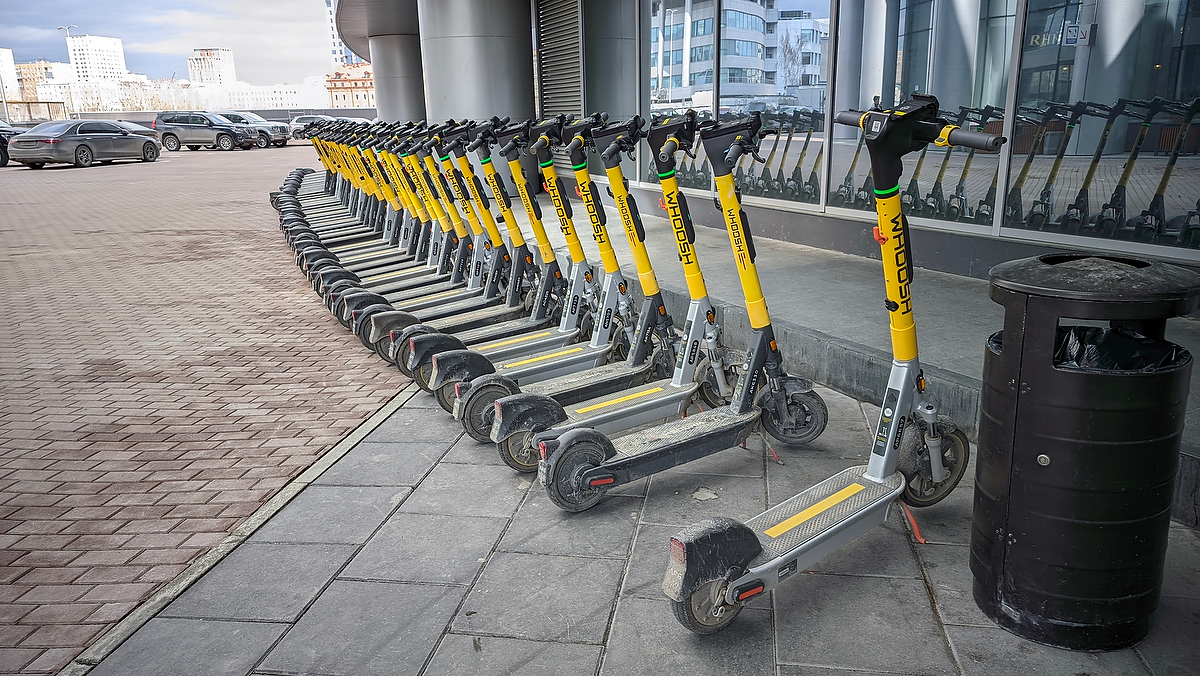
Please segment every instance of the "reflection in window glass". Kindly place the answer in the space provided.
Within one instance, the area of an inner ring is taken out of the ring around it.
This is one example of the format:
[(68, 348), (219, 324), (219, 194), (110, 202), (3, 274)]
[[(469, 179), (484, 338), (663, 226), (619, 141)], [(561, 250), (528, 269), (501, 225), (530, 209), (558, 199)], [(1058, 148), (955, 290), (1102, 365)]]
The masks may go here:
[[(734, 170), (735, 182), (744, 194), (798, 202), (819, 203), (821, 194), (819, 174), (824, 152), (823, 134), (828, 74), (823, 65), (829, 45), (829, 22), (827, 5), (796, 0), (780, 0), (776, 3), (778, 20), (770, 23), (728, 15), (724, 24), (743, 29), (722, 34), (721, 103), (720, 112), (722, 119), (732, 119), (756, 112), (762, 115), (765, 127), (779, 130), (779, 135), (766, 137), (759, 152), (766, 163), (757, 163), (745, 158)], [(810, 7), (820, 7), (823, 14), (815, 16)], [(758, 34), (752, 37), (745, 32), (750, 27)]]
[[(1005, 30), (1011, 35), (1014, 17), (1006, 0), (887, 0), (885, 13), (866, 9), (863, 0), (844, 0), (840, 9), (837, 110), (891, 109), (914, 96), (936, 95), (942, 116), (961, 127), (1000, 133), (1003, 123), (1007, 58), (997, 58), (1010, 43), (1004, 43)], [(902, 209), (911, 217), (991, 225), (995, 209), (999, 164), (997, 155), (958, 148), (944, 149), (931, 145), (905, 160), (900, 182)], [(831, 163), (831, 184), (828, 188), (828, 206), (874, 211), (875, 190), (889, 190), (895, 186), (876, 186), (861, 135), (856, 129), (835, 124)], [(978, 27), (964, 33), (963, 26)]]
[[(1005, 227), (1194, 248), (1200, 248), (1200, 107), (1199, 44), (1194, 36), (1200, 33), (1200, 3), (1190, 0), (1127, 2), (1108, 0), (1085, 2), (1031, 0), (1021, 47), (1022, 58), (1018, 94), (1020, 107), (1012, 140), (1012, 177), (1005, 201)], [(1124, 45), (1118, 51), (1105, 46)]]
[[(655, 0), (650, 3), (650, 32), (663, 31), (664, 40), (650, 43), (650, 107), (652, 115), (674, 115), (690, 108), (698, 111), (702, 120), (712, 118), (714, 82), (714, 31), (715, 3), (711, 0)], [(682, 157), (676, 173), (682, 186), (708, 189), (710, 172), (701, 150), (696, 161)], [(655, 182), (659, 179), (649, 162), (643, 175), (647, 181)]]

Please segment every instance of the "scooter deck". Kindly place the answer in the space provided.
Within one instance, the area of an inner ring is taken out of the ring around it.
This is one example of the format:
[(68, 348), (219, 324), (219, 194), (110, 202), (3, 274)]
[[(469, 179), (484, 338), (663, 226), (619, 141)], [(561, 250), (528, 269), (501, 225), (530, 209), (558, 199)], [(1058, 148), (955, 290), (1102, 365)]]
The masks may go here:
[(904, 489), (904, 478), (898, 471), (881, 483), (865, 478), (866, 465), (849, 467), (769, 510), (750, 519), (745, 525), (755, 532), (763, 548), (762, 553), (750, 564), (751, 568), (776, 558), (785, 556), (817, 540), (826, 533), (843, 527), (848, 523), (870, 516), (874, 510), (885, 509)]
[[(545, 380), (558, 376), (567, 375), (595, 368), (607, 360), (612, 350), (611, 342), (597, 347), (590, 344), (579, 344), (560, 346), (538, 352), (514, 355), (495, 364), (496, 374), (506, 377), (521, 385)], [(492, 358), (496, 358), (480, 348), (479, 351)]]
[(466, 345), (493, 359), (505, 358), (518, 354), (531, 354), (535, 352), (567, 344), (578, 338), (579, 334), (578, 330), (560, 331), (551, 317), (536, 319), (530, 316), (524, 316), (516, 319), (458, 333), (456, 337)]
[(538, 394), (549, 397), (565, 407), (582, 401), (588, 398), (611, 393), (629, 388), (646, 378), (652, 371), (653, 365), (648, 358), (643, 364), (632, 368), (625, 362), (616, 362), (555, 378), (545, 380), (522, 387), (522, 392)]
[(606, 434), (613, 434), (642, 425), (682, 415), (700, 386), (694, 382), (681, 387), (672, 386), (670, 379), (661, 379), (648, 382), (638, 386), (585, 400), (564, 407), (568, 418), (554, 428), (561, 430), (584, 426), (589, 427)]
[[(431, 285), (446, 282), (451, 278), (451, 273), (444, 273), (440, 275), (433, 275), (437, 269), (433, 267), (429, 267), (428, 272), (433, 276), (418, 276), (371, 287), (370, 291), (390, 298), (392, 293), (399, 294), (398, 299), (411, 296), (409, 292), (414, 292), (418, 295), (423, 294)], [(459, 282), (455, 284), (465, 285), (465, 282)]]
[(342, 265), (343, 269), (353, 272), (359, 275), (365, 285), (373, 283), (380, 275), (422, 267), (426, 266), (426, 260), (418, 259), (406, 253), (401, 253), (398, 249), (394, 249), (389, 256), (376, 260), (354, 264)]
[[(515, 307), (503, 304), (479, 307), (482, 300), (478, 298), (474, 298), (462, 302), (475, 309), (467, 311), (451, 311), (438, 318), (428, 317), (422, 312), (415, 313), (422, 323), (431, 321), (438, 331), (446, 333), (455, 333), (459, 331), (478, 327), (482, 325), (509, 320), (528, 313), (521, 305)], [(501, 298), (494, 298), (493, 301), (500, 302)]]

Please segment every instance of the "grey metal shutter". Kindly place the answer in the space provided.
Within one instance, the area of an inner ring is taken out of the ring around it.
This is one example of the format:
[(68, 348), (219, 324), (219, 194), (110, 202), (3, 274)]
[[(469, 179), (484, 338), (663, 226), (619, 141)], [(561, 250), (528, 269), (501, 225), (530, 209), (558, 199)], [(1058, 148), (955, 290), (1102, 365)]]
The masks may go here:
[[(568, 115), (583, 115), (583, 72), (582, 15), (581, 0), (537, 0), (538, 78), (541, 115), (546, 116), (562, 113)], [(555, 152), (555, 167), (564, 179), (573, 179), (573, 174), (565, 153)]]

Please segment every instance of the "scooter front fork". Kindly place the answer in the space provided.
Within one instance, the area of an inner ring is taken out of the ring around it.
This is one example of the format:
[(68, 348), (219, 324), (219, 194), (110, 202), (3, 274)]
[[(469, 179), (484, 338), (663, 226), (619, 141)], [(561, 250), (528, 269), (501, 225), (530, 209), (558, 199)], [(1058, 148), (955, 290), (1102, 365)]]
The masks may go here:
[(913, 410), (926, 424), (924, 440), (929, 453), (932, 479), (936, 483), (941, 483), (948, 478), (949, 472), (944, 465), (942, 450), (942, 437), (938, 428), (936, 406), (924, 400), (918, 400)]

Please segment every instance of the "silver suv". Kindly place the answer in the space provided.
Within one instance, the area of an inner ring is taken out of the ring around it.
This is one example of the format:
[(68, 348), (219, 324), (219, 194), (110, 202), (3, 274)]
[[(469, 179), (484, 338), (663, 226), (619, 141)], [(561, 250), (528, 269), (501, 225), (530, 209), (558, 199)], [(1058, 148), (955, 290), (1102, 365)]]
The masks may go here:
[(202, 111), (169, 111), (160, 113), (150, 127), (160, 133), (162, 144), (168, 151), (175, 151), (184, 146), (191, 150), (198, 150), (203, 146), (231, 150), (236, 146), (247, 149), (255, 147), (258, 136), (256, 132), (245, 125), (238, 125), (218, 115)]
[(322, 120), (329, 121), (336, 120), (331, 116), (320, 114), (302, 115), (292, 118), (289, 125), (293, 139), (301, 139), (300, 133), (308, 124)]
[(278, 147), (282, 147), (286, 145), (290, 137), (290, 129), (288, 124), (269, 121), (254, 113), (245, 111), (215, 111), (215, 113), (239, 125), (246, 125), (257, 133), (256, 145), (260, 148), (266, 148), (272, 144)]

